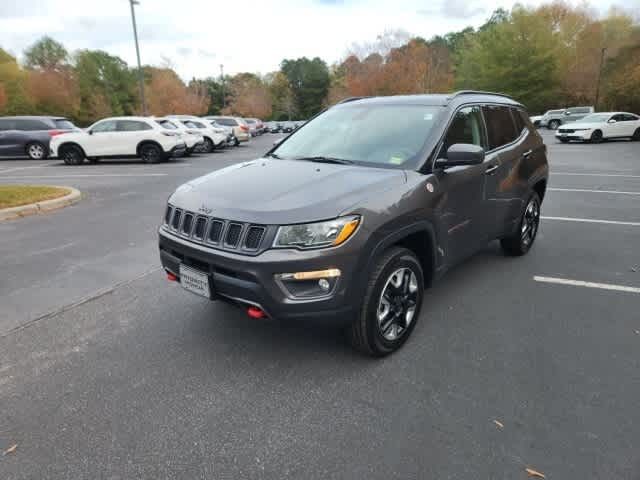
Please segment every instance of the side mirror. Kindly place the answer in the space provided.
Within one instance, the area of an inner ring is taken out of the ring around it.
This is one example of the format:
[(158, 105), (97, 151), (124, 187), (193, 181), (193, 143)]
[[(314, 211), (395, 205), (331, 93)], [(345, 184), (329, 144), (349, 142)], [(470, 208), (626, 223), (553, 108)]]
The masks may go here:
[(609, 119), (607, 123), (612, 124), (614, 124), (618, 122), (614, 119)]
[(484, 160), (485, 156), (485, 152), (483, 148), (477, 145), (469, 144), (452, 144), (447, 151), (447, 159), (437, 159), (434, 166), (437, 168), (446, 168), (454, 166), (472, 165), (481, 164)]
[(278, 145), (282, 142), (283, 138), (279, 138), (281, 139), (278, 139), (273, 142), (273, 146), (277, 146)]
[(568, 115), (567, 116), (571, 114), (571, 112), (567, 111), (566, 112), (565, 110), (564, 115)]

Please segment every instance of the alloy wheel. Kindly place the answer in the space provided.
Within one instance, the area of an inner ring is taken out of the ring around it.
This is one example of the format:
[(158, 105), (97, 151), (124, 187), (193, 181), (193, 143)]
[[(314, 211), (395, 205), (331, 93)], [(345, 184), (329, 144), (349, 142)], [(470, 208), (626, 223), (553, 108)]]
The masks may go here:
[(143, 161), (150, 163), (157, 163), (160, 159), (160, 155), (157, 148), (154, 146), (151, 145), (143, 147), (141, 154)]
[(31, 144), (28, 148), (27, 152), (30, 158), (33, 159), (37, 159), (35, 160), (42, 159), (44, 156), (44, 149), (42, 145), (38, 144)]
[(540, 217), (540, 206), (536, 198), (532, 198), (529, 202), (525, 210), (522, 222), (521, 231), (521, 240), (522, 244), (525, 248), (529, 248), (535, 239), (538, 229)]
[(382, 291), (379, 301), (377, 311), (377, 321), (379, 332), (386, 341), (395, 341), (406, 332), (414, 317), (416, 309), (418, 297), (418, 281), (415, 273), (409, 268), (404, 267), (396, 270), (389, 276)]

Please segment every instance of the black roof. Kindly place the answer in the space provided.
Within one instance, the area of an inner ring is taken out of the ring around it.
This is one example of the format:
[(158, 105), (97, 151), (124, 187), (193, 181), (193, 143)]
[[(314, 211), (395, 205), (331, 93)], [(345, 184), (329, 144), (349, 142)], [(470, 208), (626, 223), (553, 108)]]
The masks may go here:
[(463, 90), (447, 94), (423, 94), (384, 96), (370, 97), (354, 97), (343, 100), (338, 105), (349, 103), (357, 103), (395, 104), (418, 105), (445, 106), (455, 103), (460, 104), (470, 102), (475, 102), (500, 103), (510, 105), (523, 106), (521, 104), (505, 94), (490, 92), (467, 90)]

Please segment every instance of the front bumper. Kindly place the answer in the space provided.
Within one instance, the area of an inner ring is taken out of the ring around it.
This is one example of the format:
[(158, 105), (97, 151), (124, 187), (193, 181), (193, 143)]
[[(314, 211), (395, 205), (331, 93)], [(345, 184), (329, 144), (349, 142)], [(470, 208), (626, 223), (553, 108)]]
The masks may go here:
[[(251, 256), (214, 249), (182, 239), (161, 227), (159, 231), (159, 245), (161, 262), (164, 269), (179, 277), (181, 263), (208, 274), (215, 293), (212, 299), (248, 306), (258, 306), (271, 318), (287, 320), (294, 319), (320, 319), (324, 322), (345, 323), (357, 311), (359, 300), (353, 280), (356, 275), (354, 245), (347, 244), (334, 249), (301, 251), (294, 249), (272, 249), (255, 256)], [(332, 293), (326, 296), (313, 299), (293, 299), (275, 278), (276, 274), (337, 268), (341, 270), (341, 275)]]
[(172, 147), (169, 152), (165, 152), (167, 153), (171, 156), (183, 156), (186, 151), (187, 147), (185, 143), (181, 142)]
[(592, 130), (578, 131), (568, 132), (564, 132), (557, 130), (555, 134), (555, 137), (560, 140), (577, 140), (582, 141), (589, 140), (591, 136)]

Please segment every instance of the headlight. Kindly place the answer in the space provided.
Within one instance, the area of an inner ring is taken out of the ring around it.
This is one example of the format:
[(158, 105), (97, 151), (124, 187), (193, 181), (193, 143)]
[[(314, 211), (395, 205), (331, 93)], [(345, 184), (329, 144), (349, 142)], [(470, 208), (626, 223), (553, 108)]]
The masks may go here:
[(288, 247), (311, 248), (338, 246), (347, 240), (356, 230), (361, 220), (360, 216), (348, 216), (332, 220), (323, 222), (282, 226), (279, 229), (274, 242), (274, 247)]

